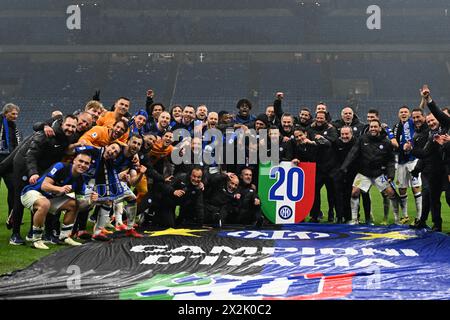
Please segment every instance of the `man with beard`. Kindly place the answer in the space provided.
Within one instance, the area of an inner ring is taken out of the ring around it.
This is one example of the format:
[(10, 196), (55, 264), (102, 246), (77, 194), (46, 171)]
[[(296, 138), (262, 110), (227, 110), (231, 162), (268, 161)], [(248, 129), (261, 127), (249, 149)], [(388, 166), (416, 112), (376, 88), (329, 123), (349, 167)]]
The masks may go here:
[(254, 225), (261, 226), (263, 222), (263, 218), (261, 212), (261, 203), (258, 197), (257, 193), (256, 186), (252, 184), (253, 176), (253, 171), (249, 168), (244, 168), (241, 172), (240, 178), (240, 183), (238, 191), (240, 195), (240, 201), (239, 205), (238, 216), (233, 219), (235, 217), (231, 217), (231, 223), (234, 223), (244, 225)]
[(295, 119), (295, 123), (301, 127), (301, 128), (306, 129), (311, 125), (313, 121), (312, 117), (311, 112), (308, 107), (302, 107), (300, 110), (299, 114), (298, 119)]
[(395, 175), (395, 158), (392, 145), (382, 132), (381, 123), (377, 120), (372, 120), (369, 124), (369, 132), (360, 138), (350, 151), (344, 162), (340, 168), (341, 174), (346, 174), (349, 167), (358, 161), (358, 173), (354, 179), (352, 193), (351, 202), (352, 220), (349, 224), (359, 224), (357, 219), (359, 204), (359, 196), (361, 191), (368, 192), (371, 186), (375, 185), (379, 191), (387, 195), (393, 204), (395, 223), (399, 224), (398, 200), (396, 197), (396, 193), (392, 186)]
[[(82, 175), (88, 170), (91, 163), (91, 156), (86, 153), (80, 153), (75, 156), (72, 164), (58, 162), (52, 166), (39, 178), (35, 184), (31, 184), (25, 187), (21, 194), (21, 201), (24, 206), (34, 213), (32, 225), (32, 247), (39, 249), (50, 249), (42, 242), (42, 237), (44, 222), (48, 213), (54, 214), (64, 210), (64, 219), (59, 238), (64, 243), (74, 246), (78, 246), (82, 244), (74, 241), (70, 236), (75, 219), (80, 203), (76, 199), (79, 197), (84, 197), (86, 192), (85, 183)], [(96, 202), (98, 195), (94, 192), (90, 196), (86, 203)], [(75, 199), (69, 195), (75, 193)]]
[[(405, 144), (404, 148), (405, 152), (409, 152), (413, 154), (413, 148), (415, 151), (419, 150), (423, 150), (428, 140), (429, 134), (429, 130), (423, 110), (418, 108), (412, 110), (412, 118), (414, 125), (414, 133), (413, 140), (411, 144)], [(422, 179), (421, 203), (419, 203), (420, 207), (420, 211), (418, 208), (416, 218), (412, 226), (420, 226), (420, 219), (423, 213), (423, 212), (427, 212), (427, 216), (430, 209), (429, 184), (425, 185)], [(412, 177), (420, 177), (421, 173), (419, 168), (423, 167), (423, 160), (418, 160), (414, 168), (410, 173)]]
[(417, 212), (416, 216), (419, 218), (422, 210), (422, 200), (421, 187), (422, 183), (420, 177), (415, 177), (411, 175), (411, 171), (413, 171), (418, 161), (418, 159), (411, 154), (413, 139), (415, 132), (415, 125), (413, 120), (410, 116), (410, 112), (408, 106), (404, 106), (399, 109), (398, 116), (400, 121), (394, 126), (394, 135), (399, 147), (397, 151), (398, 155), (397, 178), (399, 185), (399, 192), (403, 217), (400, 222), (404, 224), (408, 223), (409, 219), (407, 208), (407, 188), (411, 187), (414, 195)]
[(133, 226), (137, 211), (137, 198), (129, 188), (137, 185), (143, 178), (146, 171), (146, 167), (140, 164), (137, 156), (143, 144), (143, 138), (138, 135), (134, 135), (129, 138), (127, 145), (124, 146), (122, 151), (114, 161), (115, 170), (119, 173), (119, 177), (121, 180), (122, 186), (128, 196), (127, 201), (127, 226), (122, 221), (122, 217), (124, 209), (124, 201), (121, 199), (114, 201), (114, 205), (113, 209), (115, 218), (115, 229), (118, 231), (127, 230), (126, 235), (129, 235), (139, 237), (141, 236), (134, 231)]
[(163, 195), (165, 183), (169, 183), (174, 180), (173, 171), (170, 159), (174, 148), (172, 144), (173, 142), (173, 134), (171, 131), (167, 131), (160, 140), (152, 140), (151, 149), (143, 155), (145, 156), (139, 162), (147, 168), (146, 175), (148, 183), (148, 191), (139, 204), (138, 209), (138, 214), (144, 214), (144, 223), (149, 223), (154, 212), (158, 211), (161, 204), (164, 199), (164, 195)]
[(206, 122), (208, 114), (208, 108), (203, 104), (202, 104), (198, 106), (196, 112), (196, 119), (202, 122)]
[[(121, 145), (117, 141), (101, 148), (86, 146), (76, 148), (75, 152), (88, 152), (92, 154), (93, 163), (86, 175), (86, 178), (89, 179), (89, 189), (98, 194), (97, 206), (99, 207), (97, 219), (94, 229), (94, 233), (91, 239), (102, 241), (109, 240), (104, 228), (109, 220), (109, 214), (112, 208), (113, 202), (120, 202), (124, 200), (133, 200), (134, 195), (128, 187), (121, 183), (121, 178), (117, 171), (115, 161), (121, 153), (122, 149)], [(142, 237), (133, 230), (127, 230), (126, 236)], [(135, 214), (135, 210), (130, 212)]]
[(186, 130), (187, 132), (182, 133), (180, 136), (180, 140), (175, 142), (178, 143), (185, 138), (194, 136), (194, 126), (195, 112), (195, 108), (191, 105), (186, 105), (183, 110), (182, 119), (180, 123), (176, 123), (172, 128), (172, 131), (174, 131), (182, 129)]
[[(114, 111), (109, 111), (100, 116), (97, 122), (97, 126), (103, 126), (111, 128), (120, 120), (125, 120), (127, 124), (128, 129), (129, 114), (128, 113), (130, 105), (130, 100), (124, 97), (120, 97), (115, 103), (114, 107)], [(126, 142), (128, 138), (128, 133), (124, 133), (120, 138), (120, 141)]]
[(56, 124), (53, 128), (56, 135), (48, 139), (43, 131), (35, 132), (30, 139), (19, 147), (14, 157), (13, 165), (14, 197), (14, 205), (12, 218), (13, 229), (10, 244), (17, 245), (25, 244), (20, 235), (20, 227), (22, 220), (24, 208), (20, 200), (21, 190), (28, 184), (35, 184), (41, 175), (54, 163), (61, 160), (65, 155), (71, 142), (71, 138), (76, 131), (77, 119), (74, 115), (67, 115), (64, 119), (61, 125)]
[(308, 131), (308, 135), (318, 144), (316, 174), (316, 189), (314, 205), (311, 211), (311, 222), (319, 222), (321, 212), (320, 208), (321, 202), (321, 196), (320, 191), (323, 185), (327, 184), (327, 195), (329, 208), (328, 213), (328, 222), (334, 222), (334, 214), (333, 210), (334, 206), (334, 195), (335, 191), (334, 185), (335, 181), (333, 180), (336, 168), (334, 152), (332, 145), (338, 138), (337, 130), (326, 120), (326, 111), (317, 111), (315, 120), (311, 125)]
[(171, 130), (170, 122), (171, 118), (169, 113), (165, 111), (164, 111), (160, 113), (159, 118), (158, 118), (156, 123), (148, 128), (148, 133), (149, 133), (158, 137), (162, 137), (165, 133), (166, 132)]
[[(127, 132), (128, 128), (128, 121), (121, 119), (114, 124), (112, 128), (109, 128), (105, 126), (96, 126), (91, 129), (81, 136), (77, 144), (77, 145), (90, 146), (97, 148), (101, 148), (106, 146), (116, 141), (123, 136)], [(77, 237), (84, 239), (90, 238), (91, 236), (86, 230), (86, 226), (89, 213), (89, 210), (80, 210), (77, 216), (77, 219), (74, 228), (74, 232), (77, 232)], [(97, 207), (92, 217), (95, 220), (101, 207)]]
[[(72, 137), (72, 141), (76, 142), (80, 137), (92, 127), (93, 122), (93, 116), (89, 113), (85, 111), (82, 111), (76, 114), (77, 120), (77, 124), (76, 131)], [(56, 121), (59, 125), (63, 122), (63, 117), (57, 116), (50, 119), (44, 122), (38, 122), (33, 125), (33, 131), (39, 131), (43, 130), (47, 137), (52, 137), (56, 134), (52, 128)]]
[[(189, 173), (180, 175), (173, 180), (173, 182), (165, 184), (163, 192), (164, 196), (158, 209), (156, 212), (154, 220), (156, 224), (165, 227), (183, 226), (196, 225), (201, 226), (203, 222), (203, 186), (202, 181), (203, 173), (201, 168), (193, 168)], [(175, 220), (175, 210), (177, 205), (181, 206), (178, 218)]]
[[(351, 166), (346, 174), (337, 175), (336, 187), (336, 215), (337, 219), (336, 223), (348, 223), (351, 219), (351, 208), (350, 204), (351, 202), (352, 184), (357, 173), (357, 166)], [(339, 168), (344, 162), (348, 154), (354, 145), (356, 140), (353, 134), (354, 131), (352, 127), (348, 126), (343, 126), (340, 130), (340, 136), (333, 146), (335, 150), (337, 164)], [(366, 218), (366, 223), (373, 225), (373, 222), (370, 216)]]
[(78, 142), (79, 144), (92, 146), (97, 147), (102, 147), (107, 145), (117, 140), (122, 141), (124, 136), (129, 134), (127, 132), (128, 126), (128, 122), (122, 119), (115, 122), (111, 129), (105, 126), (96, 126), (91, 129), (81, 136)]
[(293, 139), (294, 133), (294, 117), (290, 114), (287, 113), (283, 114), (281, 118), (280, 133), (283, 139), (283, 142), (287, 143), (288, 142)]
[[(442, 191), (449, 192), (450, 183), (447, 174), (440, 141), (449, 129), (450, 119), (446, 114), (439, 110), (430, 95), (430, 90), (425, 85), (421, 92), (422, 98), (432, 112), (426, 117), (426, 121), (429, 128), (428, 140), (423, 148), (414, 146), (411, 152), (414, 156), (420, 159), (418, 166), (413, 171), (419, 171), (419, 166), (421, 167), (420, 171), (422, 172), (424, 204), (422, 208), (422, 214), (419, 222), (414, 225), (419, 228), (425, 227), (428, 216), (428, 208), (426, 208), (427, 201), (424, 198), (429, 198), (430, 207), (431, 211), (433, 224), (432, 231), (442, 231), (441, 202), (440, 200)], [(435, 116), (435, 113), (443, 123), (442, 126)]]
[(205, 161), (205, 156), (212, 160), (214, 160), (209, 163), (205, 163), (207, 169), (204, 173), (204, 180), (211, 174), (215, 174), (220, 172), (221, 168), (221, 164), (215, 161), (216, 157), (216, 152), (219, 151), (220, 153), (220, 149), (216, 150), (216, 149), (223, 140), (218, 141), (216, 135), (220, 132), (218, 128), (218, 113), (214, 112), (210, 112), (207, 117), (206, 123), (203, 127), (201, 136), (202, 137), (203, 161)]
[(270, 105), (266, 107), (265, 115), (267, 116), (268, 124), (268, 125), (272, 125), (277, 126), (280, 124), (279, 119), (276, 117), (274, 107), (273, 105)]

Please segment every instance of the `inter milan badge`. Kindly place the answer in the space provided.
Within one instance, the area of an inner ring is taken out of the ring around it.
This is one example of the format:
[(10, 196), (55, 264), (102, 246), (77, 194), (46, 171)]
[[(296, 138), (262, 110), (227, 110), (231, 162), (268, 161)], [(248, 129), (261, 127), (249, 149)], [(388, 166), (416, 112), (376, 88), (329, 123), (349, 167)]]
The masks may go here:
[(292, 209), (288, 206), (283, 206), (279, 209), (278, 213), (281, 218), (286, 220), (287, 219), (291, 218), (291, 217), (293, 213)]

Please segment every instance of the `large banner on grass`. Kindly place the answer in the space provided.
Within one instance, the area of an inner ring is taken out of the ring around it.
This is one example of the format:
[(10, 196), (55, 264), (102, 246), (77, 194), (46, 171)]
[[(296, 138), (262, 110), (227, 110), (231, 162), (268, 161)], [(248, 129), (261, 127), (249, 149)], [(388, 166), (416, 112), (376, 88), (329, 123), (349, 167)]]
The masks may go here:
[(282, 162), (276, 165), (270, 163), (264, 164), (260, 164), (259, 169), (258, 190), (258, 194), (261, 201), (261, 207), (264, 214), (272, 223), (279, 224), (287, 224), (298, 223), (304, 220), (310, 212), (314, 202), (315, 192), (315, 180), (316, 164), (301, 162), (298, 166), (294, 166), (291, 162)]
[(131, 239), (120, 236), (107, 243), (93, 242), (59, 251), (41, 260), (24, 270), (0, 277), (0, 299), (36, 299), (71, 298), (161, 300), (208, 300), (243, 299), (268, 300), (296, 299), (301, 300), (316, 299), (399, 299), (450, 299), (450, 238), (444, 234), (398, 226), (383, 227), (309, 224), (305, 223), (298, 225), (279, 225), (258, 230), (240, 229), (215, 230), (197, 229), (170, 229), (151, 232), (141, 239)]

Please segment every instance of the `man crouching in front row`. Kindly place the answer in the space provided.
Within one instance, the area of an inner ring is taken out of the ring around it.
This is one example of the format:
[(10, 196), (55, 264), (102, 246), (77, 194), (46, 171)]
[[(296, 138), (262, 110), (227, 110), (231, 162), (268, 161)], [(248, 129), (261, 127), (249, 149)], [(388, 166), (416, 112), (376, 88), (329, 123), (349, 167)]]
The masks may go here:
[(55, 214), (60, 211), (65, 212), (60, 234), (59, 239), (68, 245), (77, 246), (82, 244), (70, 238), (71, 232), (79, 207), (88, 206), (99, 198), (97, 193), (91, 193), (87, 200), (85, 196), (86, 185), (82, 176), (89, 168), (91, 164), (91, 155), (87, 153), (80, 153), (73, 159), (73, 163), (64, 163), (60, 162), (56, 163), (45, 172), (38, 180), (35, 184), (28, 185), (22, 190), (21, 201), (24, 206), (33, 212), (33, 227), (32, 246), (38, 249), (49, 249), (42, 240), (42, 236), (45, 220), (48, 213)]

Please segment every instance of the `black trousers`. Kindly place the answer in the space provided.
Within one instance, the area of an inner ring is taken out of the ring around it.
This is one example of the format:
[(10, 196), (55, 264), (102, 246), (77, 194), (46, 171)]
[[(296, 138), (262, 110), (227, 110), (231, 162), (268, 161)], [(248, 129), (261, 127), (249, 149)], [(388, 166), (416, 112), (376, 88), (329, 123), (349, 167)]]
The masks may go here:
[(20, 233), (20, 229), (23, 217), (24, 209), (21, 200), (21, 194), (22, 190), (28, 183), (29, 178), (26, 172), (26, 167), (25, 163), (16, 157), (15, 160), (12, 177), (13, 179), (13, 185), (14, 189), (13, 198), (13, 216), (12, 214), (13, 233)]
[[(13, 208), (14, 204), (14, 186), (13, 173), (11, 172), (3, 172), (0, 176), (0, 184), (1, 182), (2, 178), (4, 182), (7, 189), (7, 198), (8, 210), (7, 217), (10, 213)], [(7, 156), (0, 155), (0, 162), (2, 162), (6, 157)]]
[(422, 198), (423, 196), (422, 211), (421, 222), (426, 223), (428, 217), (429, 211), (431, 211), (433, 226), (440, 228), (442, 227), (442, 221), (441, 212), (442, 206), (441, 201), (441, 195), (444, 190), (446, 193), (446, 198), (448, 197), (447, 194), (449, 193), (448, 188), (449, 190), (448, 183), (449, 184), (447, 176), (442, 174), (441, 172), (422, 172)]
[(335, 201), (336, 217), (345, 221), (351, 220), (351, 199), (352, 187), (353, 181), (357, 173), (349, 173), (343, 176), (336, 176)]
[[(339, 182), (334, 171), (328, 173), (324, 173), (319, 171), (316, 172), (315, 191), (315, 197), (313, 206), (311, 210), (311, 214), (310, 214), (312, 218), (318, 218), (320, 214), (321, 210), (320, 211), (321, 203), (321, 196), (320, 191), (323, 186), (327, 183), (333, 186), (333, 192), (340, 188)], [(327, 189), (327, 198), (333, 197), (333, 204), (336, 202), (336, 198), (334, 198), (331, 192), (331, 190)], [(329, 213), (333, 209), (329, 207)], [(340, 203), (339, 206), (343, 206)]]

